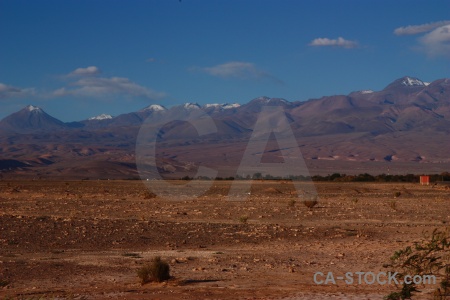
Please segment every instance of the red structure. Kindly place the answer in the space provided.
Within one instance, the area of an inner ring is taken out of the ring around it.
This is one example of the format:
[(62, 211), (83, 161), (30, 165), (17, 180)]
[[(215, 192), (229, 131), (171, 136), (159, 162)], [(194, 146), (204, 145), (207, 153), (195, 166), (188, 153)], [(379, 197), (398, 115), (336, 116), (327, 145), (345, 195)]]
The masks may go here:
[(430, 183), (430, 176), (420, 176), (420, 184), (423, 185), (429, 185)]

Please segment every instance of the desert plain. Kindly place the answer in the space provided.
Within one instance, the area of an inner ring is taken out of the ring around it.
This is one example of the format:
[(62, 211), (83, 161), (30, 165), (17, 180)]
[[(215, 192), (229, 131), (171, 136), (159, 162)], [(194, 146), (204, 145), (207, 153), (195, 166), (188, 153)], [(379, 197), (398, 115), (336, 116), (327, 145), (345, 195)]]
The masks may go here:
[[(226, 197), (233, 181), (213, 181), (210, 189), (204, 195), (190, 199), (155, 197), (142, 181), (97, 180), (79, 181), (21, 180), (12, 181), (2, 180), (0, 186), (0, 299), (286, 299), (380, 299), (395, 289), (395, 285), (365, 284), (347, 284), (341, 280), (333, 284), (316, 284), (313, 279), (316, 272), (332, 272), (337, 277), (349, 272), (374, 272), (387, 271), (383, 266), (394, 252), (420, 240), (426, 232), (445, 227), (450, 221), (450, 191), (442, 186), (422, 186), (416, 183), (315, 183), (319, 198), (318, 204), (310, 210), (299, 199), (290, 181), (251, 181), (251, 190), (245, 201), (227, 201)], [(136, 271), (156, 255), (169, 263), (172, 278), (166, 282), (141, 284)], [(417, 299), (431, 299), (435, 285), (425, 285)], [(236, 184), (250, 184), (243, 181), (235, 181)]]

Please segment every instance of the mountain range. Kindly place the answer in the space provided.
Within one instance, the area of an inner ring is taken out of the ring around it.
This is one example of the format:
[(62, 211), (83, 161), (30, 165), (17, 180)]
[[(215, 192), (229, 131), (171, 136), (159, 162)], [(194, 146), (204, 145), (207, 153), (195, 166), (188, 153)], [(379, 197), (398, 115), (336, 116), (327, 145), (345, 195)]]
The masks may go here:
[[(39, 107), (31, 105), (0, 120), (0, 175), (6, 177), (25, 176), (45, 178), (138, 178), (135, 159), (136, 139), (143, 122), (162, 128), (158, 135), (157, 166), (161, 173), (171, 176), (193, 175), (198, 167), (203, 165), (220, 169), (220, 176), (234, 175), (253, 130), (256, 121), (264, 106), (281, 106), (284, 110), (311, 174), (339, 172), (353, 173), (412, 172), (418, 173), (450, 170), (450, 79), (441, 79), (428, 83), (417, 78), (405, 76), (389, 84), (381, 91), (363, 90), (344, 95), (327, 96), (322, 98), (291, 102), (280, 98), (259, 97), (244, 104), (208, 104), (201, 106), (195, 103), (187, 103), (169, 108), (154, 103), (138, 111), (114, 116), (104, 114), (84, 120), (65, 123), (49, 115)], [(184, 120), (200, 112), (207, 114), (214, 120), (218, 132), (200, 137), (195, 129)], [(275, 139), (270, 139), (263, 155), (266, 162), (279, 162), (281, 154)]]

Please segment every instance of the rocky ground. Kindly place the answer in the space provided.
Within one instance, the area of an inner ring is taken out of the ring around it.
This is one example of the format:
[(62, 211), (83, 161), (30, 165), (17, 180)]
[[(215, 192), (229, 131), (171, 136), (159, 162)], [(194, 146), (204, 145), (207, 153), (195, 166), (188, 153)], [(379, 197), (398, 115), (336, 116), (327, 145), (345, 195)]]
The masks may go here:
[[(141, 181), (0, 181), (0, 298), (10, 299), (183, 299), (380, 299), (395, 287), (391, 285), (346, 284), (341, 280), (335, 284), (319, 285), (313, 282), (315, 272), (332, 272), (337, 276), (356, 271), (373, 272), (386, 271), (383, 266), (394, 252), (422, 238), (423, 234), (450, 222), (449, 189), (411, 184), (357, 183), (316, 183), (320, 203), (310, 210), (297, 199), (292, 183), (287, 182), (253, 182), (247, 201), (227, 201), (230, 181), (216, 181), (204, 196), (188, 199), (179, 197), (165, 198), (151, 194)], [(156, 255), (170, 263), (172, 279), (167, 282), (140, 284), (136, 271)], [(435, 286), (423, 286), (421, 298), (429, 298)]]

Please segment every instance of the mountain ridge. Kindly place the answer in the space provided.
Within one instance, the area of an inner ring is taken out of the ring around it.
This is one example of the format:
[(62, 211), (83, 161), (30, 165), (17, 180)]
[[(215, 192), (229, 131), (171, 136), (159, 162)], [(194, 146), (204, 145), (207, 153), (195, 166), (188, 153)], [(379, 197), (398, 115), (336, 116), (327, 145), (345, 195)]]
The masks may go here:
[[(155, 103), (141, 110), (103, 118), (64, 123), (49, 115), (36, 106), (28, 106), (0, 121), (0, 130), (4, 133), (0, 140), (0, 152), (4, 158), (24, 162), (37, 161), (29, 168), (17, 163), (18, 169), (45, 169), (52, 174), (64, 170), (68, 160), (72, 160), (71, 169), (78, 167), (72, 161), (79, 161), (80, 165), (94, 161), (116, 162), (114, 166), (133, 163), (137, 136), (144, 121), (149, 125), (160, 127), (158, 153), (164, 170), (175, 170), (171, 174), (178, 174), (202, 165), (220, 166), (232, 173), (233, 168), (238, 165), (263, 106), (282, 106), (307, 163), (326, 162), (326, 166), (335, 164), (375, 162), (382, 163), (414, 163), (415, 167), (429, 165), (450, 163), (450, 158), (446, 151), (450, 145), (450, 78), (439, 79), (427, 84), (416, 78), (407, 76), (395, 80), (380, 91), (362, 92), (353, 92), (347, 95), (336, 95), (301, 101), (291, 102), (281, 98), (258, 97), (244, 104), (222, 104), (200, 105), (190, 102), (167, 108)], [(184, 121), (202, 113), (210, 115), (217, 129), (215, 134), (200, 136), (196, 129)], [(50, 163), (45, 164), (38, 163), (40, 158), (46, 158)], [(278, 151), (271, 151), (268, 155), (275, 159)], [(129, 168), (123, 171), (131, 175)]]
[[(87, 120), (107, 120), (119, 117), (120, 116), (128, 114), (136, 114), (150, 112), (160, 112), (182, 107), (185, 109), (201, 109), (220, 108), (227, 109), (238, 108), (244, 106), (248, 106), (256, 104), (277, 105), (289, 106), (303, 104), (321, 99), (333, 97), (346, 96), (350, 97), (355, 94), (368, 95), (385, 91), (387, 91), (393, 88), (403, 87), (407, 87), (423, 89), (433, 83), (440, 82), (446, 82), (450, 79), (446, 78), (436, 80), (431, 83), (424, 82), (416, 77), (405, 76), (395, 80), (389, 84), (381, 91), (365, 90), (361, 90), (352, 92), (347, 95), (339, 95), (323, 96), (320, 98), (314, 98), (303, 101), (289, 101), (283, 98), (273, 98), (265, 96), (262, 96), (255, 98), (244, 104), (231, 103), (221, 103), (223, 104), (216, 103), (200, 105), (197, 103), (187, 102), (173, 106), (169, 108), (159, 104), (152, 104), (137, 111), (133, 112), (127, 112), (114, 116), (104, 112), (98, 115), (88, 118)], [(37, 110), (42, 111), (42, 108), (32, 105), (28, 105), (22, 109), (32, 107)], [(85, 120), (75, 121), (65, 122), (66, 124), (76, 122), (84, 122)]]

